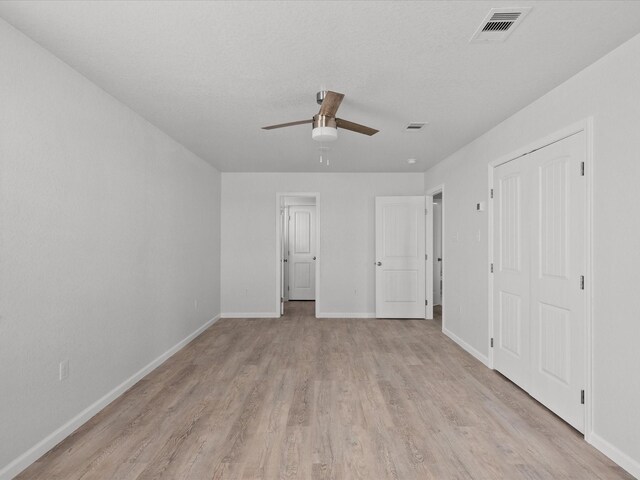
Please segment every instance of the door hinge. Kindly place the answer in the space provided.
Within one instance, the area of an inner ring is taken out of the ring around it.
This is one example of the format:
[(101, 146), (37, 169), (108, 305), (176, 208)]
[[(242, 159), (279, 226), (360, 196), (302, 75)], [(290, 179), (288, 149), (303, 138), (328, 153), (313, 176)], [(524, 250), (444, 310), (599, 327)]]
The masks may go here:
[(425, 306), (429, 305), (428, 304), (428, 300), (425, 300)]
[(284, 303), (284, 299), (285, 298), (281, 297), (281, 303)]
[(427, 214), (428, 216), (428, 209), (425, 208), (424, 212), (426, 216)]
[(490, 272), (493, 273), (494, 273), (494, 265), (492, 262), (490, 265)]
[(490, 198), (493, 199), (494, 197), (494, 189), (492, 189), (494, 188), (490, 189)]
[(585, 403), (585, 391), (583, 390), (581, 390), (581, 404), (584, 405)]
[(428, 254), (425, 254), (425, 260), (428, 260)]
[(581, 176), (585, 176), (585, 162), (581, 162)]
[(290, 288), (288, 285), (287, 288), (288, 292), (290, 289)]
[(580, 276), (580, 289), (583, 290), (585, 289), (585, 278), (582, 274), (582, 276)]
[(490, 347), (493, 348), (494, 346), (494, 340), (493, 336), (490, 340)]

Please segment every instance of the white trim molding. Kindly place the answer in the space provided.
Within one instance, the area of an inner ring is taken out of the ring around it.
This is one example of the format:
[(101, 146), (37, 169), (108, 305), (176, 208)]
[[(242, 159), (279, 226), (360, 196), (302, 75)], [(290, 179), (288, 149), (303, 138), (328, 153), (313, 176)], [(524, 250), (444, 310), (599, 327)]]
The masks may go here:
[(640, 463), (629, 456), (607, 441), (595, 433), (591, 432), (587, 439), (588, 443), (589, 443), (636, 478), (640, 478)]
[(192, 333), (142, 368), (78, 414), (0, 470), (0, 480), (10, 480), (28, 467), (46, 453), (119, 397), (139, 381), (192, 341), (218, 320), (222, 316), (216, 315)]
[(443, 327), (443, 333), (453, 341), (464, 350), (482, 363), (488, 367), (489, 363), (488, 357), (484, 355), (465, 341), (449, 330)]

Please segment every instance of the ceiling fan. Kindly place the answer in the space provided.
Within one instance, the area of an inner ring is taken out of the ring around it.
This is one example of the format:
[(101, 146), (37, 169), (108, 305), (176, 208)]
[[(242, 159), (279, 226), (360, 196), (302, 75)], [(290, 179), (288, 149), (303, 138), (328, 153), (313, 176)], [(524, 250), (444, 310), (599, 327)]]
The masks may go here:
[(335, 117), (338, 109), (345, 95), (331, 91), (319, 91), (316, 96), (317, 103), (321, 105), (319, 112), (310, 119), (262, 127), (264, 130), (268, 130), (298, 125), (305, 124), (312, 124), (312, 139), (318, 141), (333, 141), (337, 139), (337, 129), (339, 128), (371, 136), (378, 132), (378, 130), (362, 125)]

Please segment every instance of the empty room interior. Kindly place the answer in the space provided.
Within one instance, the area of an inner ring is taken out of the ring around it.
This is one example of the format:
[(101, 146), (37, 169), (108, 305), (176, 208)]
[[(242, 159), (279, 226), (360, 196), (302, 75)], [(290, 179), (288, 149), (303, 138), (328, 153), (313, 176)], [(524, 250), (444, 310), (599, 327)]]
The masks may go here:
[(179, 479), (401, 479), (640, 479), (640, 215), (640, 1), (47, 1), (0, 1), (0, 480)]

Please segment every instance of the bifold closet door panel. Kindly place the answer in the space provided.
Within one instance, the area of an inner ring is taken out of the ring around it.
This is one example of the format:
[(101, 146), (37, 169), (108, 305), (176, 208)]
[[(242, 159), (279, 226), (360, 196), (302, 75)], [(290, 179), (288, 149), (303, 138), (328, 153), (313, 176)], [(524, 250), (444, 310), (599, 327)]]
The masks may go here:
[(528, 390), (531, 365), (529, 324), (530, 306), (530, 214), (530, 170), (525, 159), (518, 159), (495, 168), (494, 187), (494, 367), (523, 389)]
[(581, 432), (584, 427), (584, 408), (581, 402), (581, 392), (585, 384), (585, 336), (586, 308), (585, 297), (581, 279), (586, 270), (586, 183), (581, 166), (586, 154), (584, 133), (572, 136), (534, 152), (529, 160), (533, 167), (534, 196), (533, 227), (532, 238), (536, 246), (531, 252), (531, 320), (532, 350), (531, 395)]

